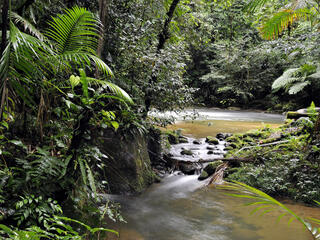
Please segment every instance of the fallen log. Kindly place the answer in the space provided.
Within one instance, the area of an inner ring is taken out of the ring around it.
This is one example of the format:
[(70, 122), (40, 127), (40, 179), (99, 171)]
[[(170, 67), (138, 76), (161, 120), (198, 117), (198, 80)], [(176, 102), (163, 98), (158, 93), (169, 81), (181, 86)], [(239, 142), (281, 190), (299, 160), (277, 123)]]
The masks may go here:
[(201, 159), (194, 161), (186, 161), (175, 159), (174, 158), (171, 160), (176, 160), (174, 161), (186, 164), (190, 164), (203, 163), (208, 163), (218, 161), (220, 160), (224, 162), (253, 162), (254, 160), (255, 159), (247, 158), (222, 158), (208, 159), (204, 159), (206, 160)]
[(273, 143), (260, 144), (253, 146), (249, 146), (241, 148), (241, 149), (234, 153), (235, 154), (236, 154), (244, 150), (254, 148), (260, 147), (264, 147), (269, 146), (276, 145), (289, 142), (289, 140), (282, 140), (284, 141), (271, 142)]

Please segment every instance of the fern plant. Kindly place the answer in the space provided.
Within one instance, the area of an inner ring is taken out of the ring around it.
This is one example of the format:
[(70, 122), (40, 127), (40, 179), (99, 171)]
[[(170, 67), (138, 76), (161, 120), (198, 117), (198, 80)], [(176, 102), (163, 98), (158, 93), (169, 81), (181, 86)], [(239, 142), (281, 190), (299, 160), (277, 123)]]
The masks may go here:
[(304, 64), (298, 68), (292, 68), (287, 70), (278, 78), (273, 82), (272, 87), (273, 90), (277, 91), (283, 88), (290, 94), (296, 94), (301, 91), (307, 86), (311, 84), (311, 80), (315, 75), (313, 74), (319, 74), (315, 65), (308, 64)]

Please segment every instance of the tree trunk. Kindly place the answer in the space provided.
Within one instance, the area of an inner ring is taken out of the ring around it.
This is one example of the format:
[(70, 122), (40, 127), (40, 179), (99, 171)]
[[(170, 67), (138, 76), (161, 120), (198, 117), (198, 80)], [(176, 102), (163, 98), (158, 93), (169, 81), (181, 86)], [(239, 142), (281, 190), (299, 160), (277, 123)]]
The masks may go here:
[(7, 35), (9, 19), (9, 0), (4, 0), (2, 10), (2, 29), (1, 27), (2, 34), (0, 50), (0, 57), (2, 56), (7, 44)]
[(167, 17), (163, 26), (162, 30), (159, 35), (159, 40), (157, 48), (157, 52), (160, 53), (160, 52), (164, 47), (165, 42), (169, 39), (169, 25), (172, 20), (173, 16), (174, 13), (177, 6), (180, 1), (181, 0), (173, 0), (170, 6), (169, 10), (166, 15), (167, 15)]
[(99, 17), (102, 24), (102, 35), (100, 39), (99, 39), (97, 51), (98, 56), (101, 58), (103, 49), (104, 47), (104, 36), (105, 28), (107, 21), (107, 13), (109, 4), (109, 0), (99, 0)]
[[(169, 26), (171, 22), (176, 8), (180, 0), (173, 0), (167, 13), (166, 14), (167, 16), (162, 29), (158, 36), (157, 54), (160, 54), (161, 50), (163, 49), (166, 42), (169, 38), (170, 37), (169, 30)], [(146, 92), (145, 90), (145, 111), (144, 116), (146, 117), (151, 107), (152, 103), (152, 92), (147, 90)], [(149, 81), (149, 85), (151, 85), (157, 81), (157, 74), (153, 73), (151, 78)]]
[[(98, 42), (97, 53), (98, 57), (101, 58), (102, 58), (102, 53), (104, 49), (105, 41), (104, 36), (106, 23), (107, 23), (108, 16), (107, 15), (108, 9), (110, 2), (110, 0), (99, 0), (99, 17), (102, 25), (101, 30), (101, 35)], [(95, 75), (97, 79), (99, 77), (99, 73), (97, 68)]]

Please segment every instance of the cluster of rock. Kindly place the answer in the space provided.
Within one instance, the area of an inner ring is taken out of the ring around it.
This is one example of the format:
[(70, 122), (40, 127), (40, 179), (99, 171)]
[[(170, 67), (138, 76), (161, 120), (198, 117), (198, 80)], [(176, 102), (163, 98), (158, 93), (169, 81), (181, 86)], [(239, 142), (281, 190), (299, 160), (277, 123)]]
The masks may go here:
[(179, 174), (188, 174), (186, 175), (200, 174), (199, 180), (204, 179), (214, 173), (216, 167), (222, 163), (221, 161), (215, 161), (215, 159), (221, 159), (225, 153), (225, 148), (229, 145), (224, 139), (231, 137), (231, 134), (221, 133), (217, 134), (215, 137), (211, 136), (207, 136), (206, 138), (196, 139), (189, 137), (183, 136), (176, 132), (167, 132), (166, 134), (168, 142), (170, 145), (170, 150), (164, 153), (163, 158), (164, 162), (155, 166), (156, 171), (159, 176), (163, 176), (167, 171), (171, 172), (175, 171)]

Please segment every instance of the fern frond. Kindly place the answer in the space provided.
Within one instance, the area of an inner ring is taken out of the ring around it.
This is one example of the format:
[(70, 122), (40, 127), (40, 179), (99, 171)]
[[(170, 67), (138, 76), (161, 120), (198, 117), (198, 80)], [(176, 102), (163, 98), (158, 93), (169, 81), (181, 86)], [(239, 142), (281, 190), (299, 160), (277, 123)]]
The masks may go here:
[(95, 182), (93, 174), (90, 167), (89, 166), (87, 162), (84, 164), (86, 165), (87, 173), (89, 184), (89, 185), (91, 189), (94, 194), (95, 198), (97, 195), (97, 191)]
[(307, 79), (320, 79), (320, 71), (318, 71), (308, 76), (307, 75)]
[(301, 91), (307, 86), (311, 83), (309, 81), (305, 81), (303, 82), (299, 82), (292, 85), (289, 89), (288, 93), (292, 95), (295, 94), (296, 94)]
[(272, 89), (277, 91), (278, 90), (281, 88), (284, 88), (288, 86), (288, 84), (290, 84), (300, 79), (295, 77), (294, 78), (294, 74), (300, 69), (298, 68), (292, 68), (287, 70), (278, 78), (274, 81), (272, 85)]
[(81, 173), (82, 179), (84, 184), (87, 185), (87, 176), (85, 167), (86, 163), (86, 160), (81, 158), (82, 157), (79, 157), (77, 163), (78, 161)]

